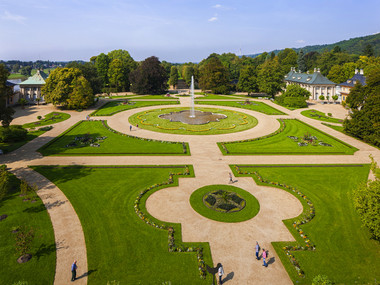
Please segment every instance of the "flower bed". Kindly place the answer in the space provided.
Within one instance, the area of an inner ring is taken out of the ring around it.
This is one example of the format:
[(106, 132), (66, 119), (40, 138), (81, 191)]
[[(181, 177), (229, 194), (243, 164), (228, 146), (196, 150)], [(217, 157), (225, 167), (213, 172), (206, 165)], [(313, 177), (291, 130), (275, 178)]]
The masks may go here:
[(296, 195), (306, 201), (308, 208), (293, 222), (293, 226), (299, 235), (303, 240), (305, 244), (304, 246), (300, 245), (290, 246), (284, 246), (283, 249), (300, 277), (304, 277), (304, 273), (295, 257), (291, 253), (291, 251), (295, 251), (308, 250), (313, 251), (317, 248), (315, 245), (306, 234), (300, 226), (309, 222), (314, 218), (315, 214), (315, 209), (313, 204), (309, 198), (304, 194), (296, 188), (288, 185), (272, 181), (265, 180), (261, 177), (259, 173), (255, 171), (253, 172), (246, 171), (242, 171), (238, 165), (234, 165), (235, 169), (238, 174), (247, 175), (255, 175), (258, 180), (263, 183), (273, 185), (284, 189), (288, 191), (292, 191)]
[(205, 264), (203, 257), (203, 247), (188, 247), (181, 244), (177, 245), (175, 242), (175, 238), (174, 234), (175, 232), (174, 228), (169, 226), (165, 224), (158, 224), (151, 219), (149, 215), (145, 214), (140, 208), (140, 202), (143, 196), (150, 191), (159, 187), (171, 184), (175, 181), (173, 179), (174, 175), (178, 176), (185, 175), (190, 175), (190, 171), (187, 165), (183, 173), (170, 173), (168, 181), (163, 183), (155, 184), (147, 188), (141, 192), (139, 194), (136, 198), (134, 205), (135, 212), (142, 221), (149, 225), (158, 229), (168, 230), (168, 248), (169, 252), (197, 252), (198, 267), (200, 276), (200, 278), (205, 279), (207, 274)]

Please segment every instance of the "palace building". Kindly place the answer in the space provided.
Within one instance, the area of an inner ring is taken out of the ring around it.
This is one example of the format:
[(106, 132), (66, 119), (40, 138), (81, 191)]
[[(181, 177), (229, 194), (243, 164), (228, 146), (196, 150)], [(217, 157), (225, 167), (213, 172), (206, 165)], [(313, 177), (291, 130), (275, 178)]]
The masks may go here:
[(28, 103), (36, 103), (39, 101), (44, 103), (44, 99), (42, 94), (41, 93), (41, 88), (45, 85), (45, 81), (48, 76), (48, 75), (43, 72), (44, 71), (37, 70), (36, 74), (35, 74), (19, 84), (20, 88), (20, 92), (22, 97), (27, 100)]
[(297, 72), (293, 66), (290, 72), (285, 76), (284, 80), (287, 86), (290, 84), (296, 84), (309, 91), (311, 94), (310, 100), (320, 100), (319, 98), (322, 94), (326, 98), (322, 101), (333, 101), (332, 96), (336, 94), (336, 83), (329, 80), (320, 73), (320, 69), (314, 69), (314, 73), (308, 73), (310, 72), (305, 73)]
[(366, 84), (366, 77), (364, 76), (363, 69), (360, 69), (360, 72), (357, 68), (355, 71), (355, 75), (353, 77), (342, 83), (338, 84), (337, 91), (342, 101), (346, 101), (346, 99), (350, 92), (357, 82), (360, 82), (364, 87)]

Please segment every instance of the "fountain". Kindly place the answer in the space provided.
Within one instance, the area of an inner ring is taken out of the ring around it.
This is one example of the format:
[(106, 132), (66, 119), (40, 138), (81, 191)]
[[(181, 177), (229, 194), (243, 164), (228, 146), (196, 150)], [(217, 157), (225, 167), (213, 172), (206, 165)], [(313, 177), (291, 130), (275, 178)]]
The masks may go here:
[(190, 118), (194, 118), (195, 117), (194, 102), (194, 76), (192, 76), (191, 79), (191, 84), (190, 88), (191, 96), (191, 103)]
[(190, 92), (191, 94), (191, 106), (190, 110), (184, 110), (177, 112), (170, 112), (169, 114), (165, 114), (159, 115), (159, 118), (170, 120), (172, 122), (181, 122), (185, 124), (193, 125), (197, 125), (206, 124), (210, 122), (220, 122), (218, 120), (227, 118), (227, 116), (223, 114), (218, 114), (210, 112), (200, 111), (195, 111), (194, 104), (194, 78), (192, 75), (191, 80)]

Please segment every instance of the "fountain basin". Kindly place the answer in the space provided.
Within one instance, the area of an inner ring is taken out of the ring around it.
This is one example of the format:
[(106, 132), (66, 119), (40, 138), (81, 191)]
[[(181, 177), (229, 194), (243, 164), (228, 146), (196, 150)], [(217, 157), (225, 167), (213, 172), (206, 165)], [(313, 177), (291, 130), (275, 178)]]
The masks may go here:
[(175, 112), (171, 112), (167, 114), (162, 114), (158, 116), (159, 118), (164, 119), (170, 120), (172, 122), (181, 122), (185, 124), (192, 125), (199, 125), (206, 124), (210, 122), (219, 122), (220, 119), (224, 119), (228, 117), (226, 115), (209, 112), (194, 110), (194, 116), (192, 116), (192, 114), (191, 110), (181, 110), (183, 111)]

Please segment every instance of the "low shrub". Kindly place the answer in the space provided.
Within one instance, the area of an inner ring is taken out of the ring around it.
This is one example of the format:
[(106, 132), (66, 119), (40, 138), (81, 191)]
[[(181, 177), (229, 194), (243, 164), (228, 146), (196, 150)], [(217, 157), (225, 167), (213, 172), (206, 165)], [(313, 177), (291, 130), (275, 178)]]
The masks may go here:
[(23, 126), (17, 125), (12, 125), (8, 127), (0, 127), (0, 142), (16, 142), (25, 140), (27, 136), (27, 130), (22, 127)]

